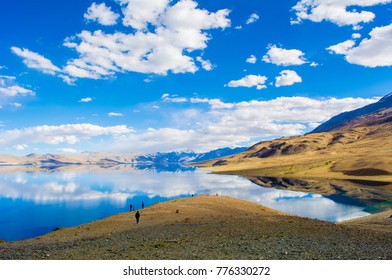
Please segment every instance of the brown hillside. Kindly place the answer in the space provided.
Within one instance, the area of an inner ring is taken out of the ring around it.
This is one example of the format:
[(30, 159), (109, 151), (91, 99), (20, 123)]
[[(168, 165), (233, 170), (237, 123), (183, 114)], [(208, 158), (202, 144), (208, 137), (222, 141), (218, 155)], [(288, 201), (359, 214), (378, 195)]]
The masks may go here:
[(392, 109), (390, 108), (375, 113), (359, 117), (334, 131), (304, 135), (304, 136), (282, 138), (258, 143), (241, 153), (233, 156), (200, 164), (200, 166), (220, 172), (229, 172), (243, 175), (252, 174), (282, 177), (310, 177), (346, 179), (354, 179), (358, 177), (368, 180), (379, 180), (392, 182)]

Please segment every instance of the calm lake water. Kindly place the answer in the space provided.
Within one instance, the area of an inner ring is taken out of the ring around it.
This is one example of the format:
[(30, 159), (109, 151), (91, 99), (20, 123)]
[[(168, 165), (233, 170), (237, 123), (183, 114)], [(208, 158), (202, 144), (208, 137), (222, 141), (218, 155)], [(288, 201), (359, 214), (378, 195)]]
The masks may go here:
[(231, 175), (217, 175), (198, 170), (188, 169), (184, 172), (177, 169), (172, 172), (145, 171), (126, 166), (119, 166), (112, 168), (71, 166), (56, 168), (8, 167), (0, 167), (0, 239), (11, 241), (29, 238), (44, 234), (53, 230), (58, 227), (68, 227), (83, 224), (115, 214), (129, 210), (130, 202), (138, 209), (144, 201), (146, 207), (155, 203), (187, 196), (202, 194), (215, 194), (226, 195), (255, 202), (277, 210), (302, 216), (334, 222), (369, 215), (362, 206), (343, 203), (339, 200), (327, 198), (320, 195), (261, 187), (244, 178)]

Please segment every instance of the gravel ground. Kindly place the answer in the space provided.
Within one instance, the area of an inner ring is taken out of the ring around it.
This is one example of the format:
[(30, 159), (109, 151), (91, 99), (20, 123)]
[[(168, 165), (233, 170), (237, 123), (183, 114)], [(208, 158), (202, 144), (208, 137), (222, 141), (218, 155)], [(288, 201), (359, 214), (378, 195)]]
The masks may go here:
[(0, 244), (0, 259), (73, 259), (77, 260), (90, 259), (159, 259), (182, 259), (186, 260), (211, 259), (232, 259), (239, 260), (262, 259), (276, 260), (285, 259), (293, 260), (330, 259), (336, 260), (343, 259), (392, 259), (391, 226), (389, 216), (385, 218), (385, 227), (379, 225), (376, 229), (362, 227), (360, 221), (353, 224), (336, 224), (284, 214), (247, 201), (221, 196), (200, 196), (157, 204), (141, 211), (141, 220), (139, 224), (135, 223), (134, 213), (125, 213), (78, 227), (61, 229), (41, 237), (20, 241)]

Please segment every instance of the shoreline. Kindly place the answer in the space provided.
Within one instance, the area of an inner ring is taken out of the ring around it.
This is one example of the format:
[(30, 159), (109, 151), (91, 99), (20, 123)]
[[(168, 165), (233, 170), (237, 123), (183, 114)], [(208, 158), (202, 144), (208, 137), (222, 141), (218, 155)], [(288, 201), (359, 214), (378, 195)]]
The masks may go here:
[[(301, 218), (314, 220), (321, 221), (334, 224), (351, 224), (352, 222), (359, 225), (362, 221), (366, 223), (370, 222), (371, 218), (379, 215), (386, 216), (392, 216), (392, 209), (382, 210), (374, 213), (366, 212), (370, 215), (360, 217), (352, 218), (341, 221), (335, 222), (302, 216), (280, 211), (249, 200), (242, 199), (229, 196), (214, 194), (201, 194), (199, 195), (195, 195), (195, 197), (200, 196), (211, 197), (216, 196), (223, 197), (227, 197), (239, 200), (242, 200), (250, 203), (254, 203), (261, 206), (282, 214), (282, 215), (286, 215), (295, 216)], [(118, 215), (120, 215), (129, 212), (122, 212), (115, 214), (99, 219), (91, 221), (86, 223), (68, 227), (62, 227), (56, 228), (49, 232), (36, 236), (28, 238), (16, 240), (8, 241), (0, 239), (0, 244), (5, 243), (10, 243), (21, 242), (32, 239), (39, 239), (58, 230), (76, 228), (98, 222), (102, 220), (109, 219)], [(162, 202), (158, 202), (146, 207), (146, 209), (159, 203), (163, 203), (171, 201), (171, 200)], [(186, 199), (192, 198), (190, 196), (188, 197), (174, 199), (172, 200)], [(130, 213), (134, 213), (138, 210), (134, 210)], [(138, 209), (139, 211), (142, 209)]]
[[(367, 216), (357, 218), (349, 219), (344, 221), (338, 222), (335, 224), (344, 225), (353, 225), (364, 228), (369, 229), (373, 229), (373, 231), (376, 227), (378, 230), (384, 230), (392, 233), (392, 209), (387, 209), (387, 210), (371, 214)], [(386, 225), (390, 225), (387, 228)]]
[(215, 167), (209, 166), (204, 163), (199, 164), (194, 164), (192, 165), (202, 170), (209, 171), (214, 174), (230, 175), (245, 176), (257, 176), (272, 177), (289, 178), (298, 179), (323, 180), (334, 180), (357, 181), (366, 181), (375, 182), (392, 183), (392, 175), (361, 176), (355, 176), (342, 174), (341, 172), (329, 172), (319, 173), (316, 175), (312, 173), (310, 174), (303, 173), (296, 174), (293, 172), (285, 172), (277, 169), (282, 167), (274, 168), (276, 167), (254, 168), (250, 169), (246, 168), (232, 169), (227, 169), (227, 171), (224, 167)]
[[(321, 220), (316, 218), (312, 218), (308, 217), (280, 211), (249, 200), (223, 195), (215, 194), (199, 194), (194, 197), (202, 196), (203, 197), (212, 197), (216, 196), (223, 197), (228, 197), (233, 199), (240, 200), (255, 204), (279, 213), (283, 215), (287, 215), (294, 216), (301, 218), (314, 220), (321, 221), (334, 224), (354, 224), (371, 223), (373, 217), (387, 216), (390, 217), (392, 222), (392, 209), (385, 209), (383, 210), (379, 209), (379, 211), (373, 213), (367, 212), (370, 215), (360, 217), (352, 218), (341, 221), (334, 222), (325, 220)], [(20, 242), (32, 239), (39, 239), (58, 230), (67, 229), (78, 228), (82, 226), (87, 225), (98, 222), (102, 220), (108, 219), (129, 212), (121, 212), (103, 218), (86, 223), (68, 227), (64, 227), (56, 228), (49, 232), (36, 236), (24, 239), (8, 241), (0, 239), (0, 244), (5, 243), (11, 243)], [(172, 200), (168, 200), (163, 202), (158, 202), (146, 207), (145, 209), (160, 203), (170, 202)], [(187, 197), (172, 199), (176, 201), (180, 199), (188, 199), (194, 196)], [(138, 210), (134, 210), (132, 212), (134, 213)], [(227, 174), (230, 175), (236, 175), (234, 174)], [(138, 209), (139, 211), (142, 209)], [(392, 227), (391, 230), (392, 233)]]
[[(288, 214), (271, 209), (249, 201), (223, 196), (212, 195), (183, 198), (156, 204), (141, 210), (141, 220), (139, 224), (135, 223), (134, 212), (127, 212), (108, 217), (91, 223), (69, 228), (62, 228), (42, 236), (35, 238), (0, 244), (0, 259), (342, 259), (392, 259), (392, 250), (389, 237), (392, 232), (392, 219), (387, 218), (389, 212), (374, 214), (366, 217), (338, 223), (332, 223)], [(348, 251), (340, 252), (340, 246), (347, 247)], [(249, 251), (243, 248), (254, 248)]]
[(262, 187), (303, 192), (317, 194), (328, 197), (338, 195), (357, 202), (361, 205), (374, 209), (368, 212), (372, 214), (392, 210), (392, 176), (388, 175), (380, 176), (349, 176), (335, 172), (316, 174), (296, 174), (293, 172), (289, 174), (276, 172), (275, 168), (262, 168), (229, 170), (222, 170), (218, 167), (216, 168), (209, 166), (198, 165), (198, 168), (213, 173), (211, 174), (238, 176), (245, 178)]

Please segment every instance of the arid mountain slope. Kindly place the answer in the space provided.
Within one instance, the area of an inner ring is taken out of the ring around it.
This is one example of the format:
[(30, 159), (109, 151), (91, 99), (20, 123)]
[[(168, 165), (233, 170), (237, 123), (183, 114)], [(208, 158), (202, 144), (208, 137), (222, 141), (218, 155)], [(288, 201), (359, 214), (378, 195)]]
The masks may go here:
[(392, 92), (382, 98), (377, 102), (352, 111), (342, 113), (338, 115), (333, 117), (313, 130), (311, 133), (329, 132), (330, 131), (337, 130), (349, 127), (352, 122), (358, 122), (358, 119), (365, 117), (368, 115), (374, 114), (381, 111), (392, 108)]
[(206, 162), (200, 165), (217, 171), (237, 173), (242, 175), (253, 174), (283, 177), (313, 177), (347, 179), (360, 177), (367, 180), (375, 180), (392, 181), (392, 108), (385, 108), (369, 114), (359, 116), (341, 124), (329, 132), (307, 134), (303, 136), (282, 138), (258, 143), (251, 147), (243, 153), (213, 161)]

